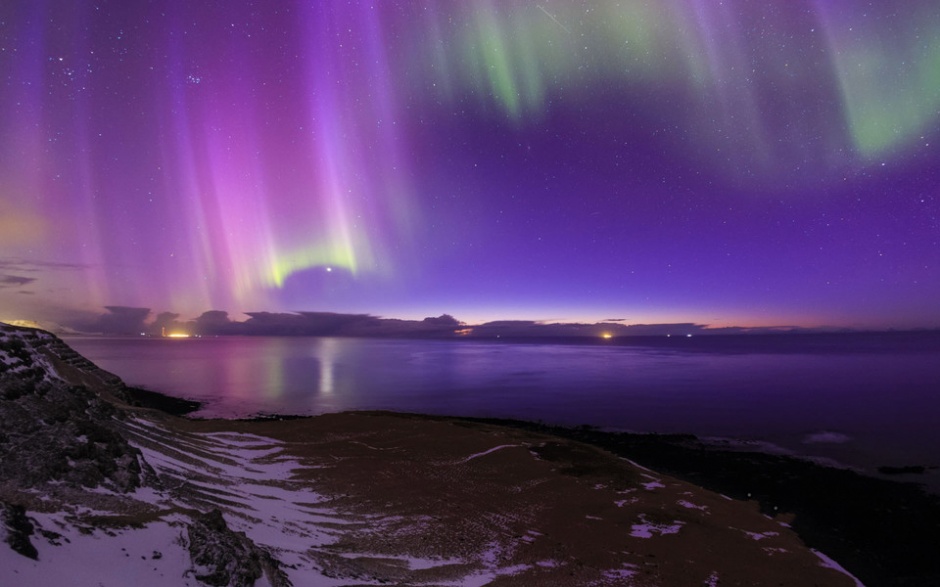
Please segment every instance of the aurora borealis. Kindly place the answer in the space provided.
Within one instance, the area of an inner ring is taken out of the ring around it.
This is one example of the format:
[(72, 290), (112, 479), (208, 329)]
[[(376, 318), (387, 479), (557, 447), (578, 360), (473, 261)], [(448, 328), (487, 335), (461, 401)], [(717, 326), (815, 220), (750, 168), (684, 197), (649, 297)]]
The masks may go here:
[(198, 316), (202, 311), (332, 311), (415, 317), (449, 313), (468, 322), (508, 318), (563, 321), (621, 319), (629, 323), (679, 321), (724, 326), (940, 327), (940, 11), (933, 2), (631, 0), (503, 2), (493, 0), (148, 2), (15, 0), (0, 5), (0, 317), (60, 320), (115, 304)]

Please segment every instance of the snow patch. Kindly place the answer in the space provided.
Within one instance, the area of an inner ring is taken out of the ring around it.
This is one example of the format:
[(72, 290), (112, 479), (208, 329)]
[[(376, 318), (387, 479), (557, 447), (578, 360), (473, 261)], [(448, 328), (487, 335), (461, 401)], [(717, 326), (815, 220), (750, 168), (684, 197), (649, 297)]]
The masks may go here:
[(622, 460), (627, 462), (634, 467), (635, 467), (641, 470), (650, 473), (651, 473), (655, 472), (627, 458), (621, 457), (620, 456), (621, 460)]
[(640, 484), (647, 490), (650, 491), (654, 489), (664, 488), (667, 487), (663, 484), (661, 479), (652, 476), (647, 474), (642, 474), (643, 477), (649, 480), (648, 482)]
[(812, 549), (811, 550), (821, 561), (820, 566), (827, 568), (832, 569), (845, 575), (855, 582), (856, 587), (864, 587), (863, 583), (835, 561), (818, 550)]
[(609, 580), (623, 580), (628, 579), (634, 576), (638, 573), (638, 567), (630, 564), (625, 564), (623, 569), (612, 569), (604, 571), (603, 574), (604, 579)]
[(181, 522), (153, 522), (141, 528), (114, 530), (85, 534), (65, 522), (61, 516), (54, 514), (38, 514), (31, 512), (29, 518), (41, 529), (58, 533), (62, 537), (52, 542), (36, 534), (32, 539), (39, 552), (39, 560), (35, 561), (22, 556), (7, 548), (0, 548), (0, 566), (4, 580), (21, 587), (44, 587), (50, 585), (102, 585), (102, 570), (106, 568), (108, 576), (125, 578), (136, 587), (161, 587), (167, 585), (202, 587), (201, 583), (188, 574), (191, 565), (188, 551), (184, 546), (181, 537), (185, 531)]
[(535, 542), (537, 538), (541, 537), (543, 534), (535, 530), (529, 530), (522, 536), (520, 540), (528, 544)]
[(702, 511), (708, 511), (708, 506), (697, 505), (686, 500), (678, 500), (677, 503), (680, 506), (687, 509), (692, 509)]
[(515, 444), (511, 444), (509, 445), (500, 445), (479, 453), (476, 453), (465, 458), (459, 461), (458, 460), (458, 464), (469, 462), (469, 461), (492, 453), (505, 448), (517, 447), (521, 445)]
[(747, 536), (753, 540), (758, 541), (768, 538), (774, 537), (779, 535), (779, 533), (774, 531), (769, 531), (761, 533), (757, 532), (753, 532), (742, 530)]
[(640, 514), (639, 518), (642, 523), (632, 525), (630, 535), (637, 538), (650, 538), (656, 535), (678, 534), (685, 522), (680, 521), (675, 521), (671, 524), (649, 522), (645, 515)]

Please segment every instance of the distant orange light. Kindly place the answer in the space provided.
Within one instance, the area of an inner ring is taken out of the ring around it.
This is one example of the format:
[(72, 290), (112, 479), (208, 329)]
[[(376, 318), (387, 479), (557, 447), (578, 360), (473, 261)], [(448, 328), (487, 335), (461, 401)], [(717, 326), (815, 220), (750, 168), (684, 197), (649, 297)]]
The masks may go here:
[(610, 333), (604, 332), (606, 333), (602, 333), (601, 337), (605, 339), (612, 339), (613, 337), (614, 336)]
[(459, 336), (467, 336), (471, 334), (473, 330), (472, 328), (464, 328), (462, 329), (458, 329), (454, 331), (455, 334)]
[(175, 332), (167, 335), (167, 337), (172, 338), (189, 338), (191, 335), (187, 333), (183, 333)]

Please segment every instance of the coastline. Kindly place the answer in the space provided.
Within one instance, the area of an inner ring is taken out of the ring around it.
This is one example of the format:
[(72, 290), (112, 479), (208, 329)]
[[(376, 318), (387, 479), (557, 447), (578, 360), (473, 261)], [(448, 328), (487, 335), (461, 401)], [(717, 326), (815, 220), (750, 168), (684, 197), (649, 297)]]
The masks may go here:
[(896, 341), (908, 334), (877, 335), (870, 344), (825, 342), (827, 338), (844, 340), (846, 336), (777, 336), (697, 337), (681, 341), (675, 353), (647, 346), (509, 344), (470, 342), (313, 338), (229, 337), (189, 339), (74, 340), (74, 347), (130, 383), (206, 402), (198, 417), (242, 418), (262, 414), (313, 414), (361, 410), (385, 410), (455, 416), (515, 418), (569, 426), (588, 424), (615, 431), (695, 434), (702, 438), (769, 442), (761, 451), (779, 448), (792, 454), (822, 459), (877, 475), (880, 467), (925, 466), (924, 474), (893, 475), (894, 479), (923, 482), (940, 492), (940, 470), (931, 470), (940, 454), (940, 435), (929, 417), (940, 373), (934, 352)]
[[(325, 415), (338, 418), (379, 417), (461, 425), (483, 425), (525, 431), (587, 444), (656, 471), (734, 499), (757, 504), (762, 515), (792, 519), (790, 526), (810, 548), (826, 553), (871, 585), (886, 585), (906, 574), (910, 576), (905, 585), (931, 585), (940, 575), (931, 545), (940, 541), (940, 496), (929, 493), (917, 482), (877, 478), (845, 468), (827, 466), (800, 457), (736, 448), (722, 448), (690, 434), (649, 434), (606, 431), (589, 426), (558, 426), (521, 420), (461, 417), (378, 411), (356, 411)], [(178, 416), (195, 413), (202, 404), (135, 387), (129, 390), (140, 405)], [(194, 421), (258, 425), (276, 436), (272, 423), (294, 421), (314, 423), (323, 416), (300, 416), (272, 414), (237, 420), (214, 419)], [(899, 540), (898, 536), (911, 536), (912, 540)], [(922, 583), (913, 577), (926, 576)]]
[[(585, 443), (703, 488), (740, 500), (756, 502), (764, 515), (773, 516), (784, 514), (793, 517), (792, 527), (808, 546), (826, 553), (874, 586), (889, 584), (903, 574), (930, 577), (919, 584), (914, 578), (904, 584), (930, 585), (940, 578), (940, 568), (929, 545), (940, 542), (940, 496), (928, 492), (915, 481), (884, 479), (862, 474), (849, 469), (823, 465), (797, 456), (719, 447), (690, 434), (650, 434), (606, 431), (589, 426), (558, 426), (521, 420), (446, 416), (391, 412), (355, 411), (341, 412), (336, 416), (379, 415), (431, 422), (477, 423), (533, 432)], [(185, 416), (200, 410), (200, 403), (141, 388), (129, 388), (128, 392), (137, 404), (176, 416)], [(225, 422), (270, 423), (291, 420), (314, 420), (319, 417), (271, 414), (244, 419), (218, 421)], [(912, 540), (899, 540), (898, 536), (911, 536)]]
[[(118, 412), (101, 421), (141, 464), (137, 490), (106, 490), (56, 482), (26, 491), (4, 480), (0, 500), (34, 525), (38, 562), (4, 552), (2, 560), (19, 578), (44, 576), (42, 562), (71, 549), (48, 537), (63, 534), (77, 545), (92, 535), (97, 553), (141, 534), (138, 527), (162, 529), (160, 557), (143, 557), (155, 572), (195, 573), (172, 536), (197, 527), (215, 510), (225, 533), (246, 536), (263, 552), (280, 557), (271, 577), (292, 576), (298, 584), (339, 585), (411, 582), (456, 585), (622, 584), (626, 578), (639, 585), (718, 584), (718, 580), (751, 584), (932, 585), (940, 576), (930, 548), (937, 543), (938, 500), (907, 484), (860, 479), (858, 475), (779, 456), (709, 449), (690, 436), (606, 433), (589, 427), (561, 428), (520, 421), (488, 420), (380, 412), (350, 412), (298, 418), (273, 416), (244, 420), (199, 420), (171, 415), (197, 406), (145, 390), (133, 390), (50, 337), (39, 335), (31, 359), (33, 375), (82, 387)], [(79, 435), (64, 442), (85, 442)]]

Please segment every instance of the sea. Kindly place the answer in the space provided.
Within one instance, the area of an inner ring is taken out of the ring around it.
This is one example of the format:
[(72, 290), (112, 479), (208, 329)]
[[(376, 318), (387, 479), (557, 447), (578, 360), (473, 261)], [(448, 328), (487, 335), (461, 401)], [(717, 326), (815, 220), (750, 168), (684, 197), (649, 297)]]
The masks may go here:
[(247, 418), (263, 415), (311, 415), (352, 410), (382, 410), (440, 415), (519, 419), (571, 426), (588, 425), (614, 431), (694, 434), (718, 445), (791, 454), (875, 473), (878, 467), (926, 466), (924, 474), (899, 476), (940, 491), (940, 359), (940, 332), (839, 334), (653, 337), (590, 341), (558, 340), (409, 340), (315, 337), (209, 337), (178, 339), (143, 337), (69, 337), (65, 340), (84, 356), (133, 385), (203, 403), (195, 417)]

